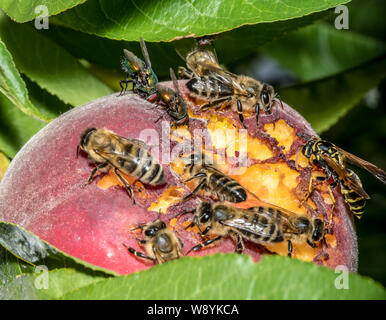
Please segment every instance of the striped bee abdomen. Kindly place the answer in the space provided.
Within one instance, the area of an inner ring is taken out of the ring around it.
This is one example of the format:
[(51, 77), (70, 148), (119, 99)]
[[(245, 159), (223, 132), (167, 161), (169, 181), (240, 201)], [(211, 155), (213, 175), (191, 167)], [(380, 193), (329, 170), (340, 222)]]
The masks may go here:
[(215, 173), (210, 176), (208, 183), (209, 189), (213, 190), (216, 195), (220, 201), (227, 201), (235, 203), (241, 202), (246, 200), (247, 196), (246, 191), (240, 184), (233, 179), (227, 176), (220, 173)]
[(146, 184), (155, 186), (164, 184), (166, 182), (166, 178), (162, 167), (147, 151), (140, 147), (132, 144), (127, 146), (125, 151), (131, 156), (121, 157), (117, 158), (117, 167), (122, 171), (136, 178), (143, 183)]
[(198, 96), (208, 100), (231, 96), (234, 94), (234, 90), (232, 86), (227, 84), (223, 82), (219, 79), (215, 77), (208, 75), (209, 76), (195, 77), (187, 82), (186, 87), (192, 92)]
[[(272, 219), (264, 214), (259, 214), (257, 213), (250, 216), (248, 215), (241, 217), (245, 220), (244, 224), (246, 227), (244, 229), (241, 225), (237, 230), (241, 235), (250, 241), (257, 243), (276, 243), (284, 241), (284, 236), (281, 228), (279, 223), (274, 219)], [(266, 208), (261, 207), (262, 211), (265, 211)], [(260, 208), (253, 208), (254, 211)]]

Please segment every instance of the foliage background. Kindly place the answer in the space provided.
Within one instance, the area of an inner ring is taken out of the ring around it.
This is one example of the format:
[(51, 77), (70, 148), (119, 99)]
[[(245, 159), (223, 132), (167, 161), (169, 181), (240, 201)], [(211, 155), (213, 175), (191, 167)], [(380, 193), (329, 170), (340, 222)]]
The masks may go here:
[[(200, 35), (229, 30), (218, 37), (215, 44), (220, 61), (231, 71), (247, 74), (274, 85), (283, 99), (306, 117), (322, 137), (386, 169), (385, 146), (386, 126), (385, 105), (386, 45), (385, 41), (386, 23), (383, 14), (386, 10), (386, 4), (384, 0), (322, 1), (308, 1), (315, 10), (307, 13), (301, 1), (260, 1), (259, 8), (243, 11), (250, 2), (234, 7), (234, 1), (213, 1), (211, 7), (204, 1), (185, 2), (181, 1), (116, 1), (110, 6), (107, 1), (88, 0), (54, 1), (20, 1), (0, 0), (0, 59), (0, 180), (10, 161), (25, 142), (51, 119), (71, 108), (96, 98), (119, 90), (119, 81), (125, 77), (120, 68), (121, 49), (126, 48), (141, 56), (137, 40), (141, 34), (148, 43), (148, 48), (154, 69), (161, 80), (168, 80), (168, 68), (184, 64), (175, 51), (186, 52), (194, 44), (190, 39), (174, 40), (194, 32)], [(361, 221), (356, 221), (360, 254), (359, 273), (386, 284), (386, 214), (386, 186), (363, 170), (359, 170), (363, 184), (372, 198)], [(51, 12), (49, 30), (37, 30), (33, 27), (34, 9), (40, 3), (46, 4)], [(349, 10), (349, 30), (337, 30), (333, 27), (336, 16), (332, 7), (345, 2)], [(193, 19), (187, 15), (179, 3), (195, 5), (208, 13), (207, 17), (198, 14)], [(223, 6), (223, 12), (215, 7), (220, 2)], [(297, 7), (288, 6), (289, 2)]]

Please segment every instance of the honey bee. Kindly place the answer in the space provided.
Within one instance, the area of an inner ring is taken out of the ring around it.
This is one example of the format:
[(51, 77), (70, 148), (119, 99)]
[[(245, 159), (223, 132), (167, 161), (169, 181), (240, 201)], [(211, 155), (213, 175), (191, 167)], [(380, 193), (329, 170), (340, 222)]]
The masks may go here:
[[(205, 50), (196, 50), (187, 56), (187, 66), (192, 70), (191, 79), (185, 84), (192, 96), (209, 102), (201, 107), (202, 110), (215, 106), (219, 108), (224, 105), (231, 106), (232, 110), (238, 113), (241, 123), (245, 129), (243, 111), (254, 111), (256, 115), (256, 122), (258, 125), (258, 117), (262, 108), (268, 114), (272, 114), (272, 109), (275, 97), (277, 97), (272, 86), (244, 75), (237, 75), (225, 70), (219, 66), (215, 54)], [(190, 74), (180, 69), (180, 74)], [(277, 109), (277, 119), (278, 117), (278, 107)]]
[(310, 219), (305, 216), (294, 216), (287, 214), (285, 209), (279, 209), (271, 207), (253, 207), (246, 209), (236, 208), (221, 202), (212, 204), (203, 201), (196, 210), (192, 222), (188, 227), (197, 226), (201, 235), (211, 235), (216, 237), (205, 241), (191, 248), (186, 254), (192, 251), (196, 251), (227, 236), (231, 236), (236, 243), (235, 252), (240, 253), (244, 250), (244, 246), (243, 239), (262, 245), (282, 242), (287, 240), (288, 246), (288, 256), (291, 257), (293, 249), (293, 242), (298, 243), (303, 243), (305, 242), (313, 248), (316, 248), (316, 243), (323, 239), (326, 231), (324, 227), (324, 223), (321, 219), (317, 218)]
[(236, 203), (241, 202), (246, 200), (247, 196), (246, 190), (236, 181), (225, 174), (216, 168), (214, 166), (202, 163), (195, 163), (195, 156), (192, 154), (191, 162), (185, 166), (184, 173), (190, 176), (185, 182), (191, 181), (195, 179), (199, 179), (199, 183), (191, 193), (183, 198), (182, 202), (187, 200), (201, 190), (203, 190), (216, 197), (220, 201), (226, 201)]
[(210, 67), (212, 67), (219, 71), (222, 69), (218, 63), (217, 57), (214, 51), (204, 49), (200, 47), (198, 47), (188, 54), (186, 58), (186, 65), (190, 71), (183, 67), (178, 67), (178, 74), (180, 78), (186, 78), (191, 79), (195, 76), (200, 77), (210, 73)]
[(120, 173), (120, 171), (136, 178), (143, 183), (153, 186), (158, 186), (166, 183), (166, 178), (162, 166), (150, 154), (145, 148), (146, 144), (140, 140), (123, 138), (111, 131), (106, 129), (88, 128), (82, 134), (80, 138), (80, 142), (77, 148), (77, 155), (80, 149), (86, 152), (89, 158), (96, 166), (92, 171), (85, 185), (90, 184), (98, 171), (103, 172), (107, 172), (112, 167), (115, 173), (124, 185), (129, 195), (135, 204), (133, 192), (128, 182)]
[[(372, 164), (338, 147), (330, 142), (315, 137), (311, 137), (302, 148), (303, 155), (308, 158), (310, 164), (317, 166), (323, 169), (325, 173), (325, 177), (317, 177), (317, 180), (322, 181), (328, 180), (332, 177), (333, 181), (329, 186), (330, 196), (333, 202), (330, 219), (330, 224), (332, 221), (332, 213), (334, 209), (335, 201), (330, 188), (334, 188), (336, 185), (340, 184), (347, 203), (350, 203), (349, 199), (351, 199), (351, 203), (353, 203), (351, 198), (355, 194), (356, 198), (371, 199), (365, 191), (359, 178), (354, 172), (346, 168), (346, 160), (367, 170), (384, 183), (386, 183), (386, 174), (383, 170)], [(309, 187), (306, 197), (301, 201), (304, 202), (309, 197), (312, 191), (312, 185), (313, 179), (311, 175)], [(360, 214), (356, 214), (353, 210), (353, 206), (349, 205), (352, 213), (360, 218)], [(358, 199), (358, 203), (362, 200)]]
[[(225, 70), (219, 65), (214, 48), (208, 49), (212, 44), (213, 38), (198, 38), (196, 48), (188, 54), (185, 60), (189, 71), (180, 66), (178, 73), (180, 77), (190, 79), (186, 85), (192, 96), (209, 102), (201, 107), (202, 111), (215, 105), (219, 109), (222, 105), (231, 106), (232, 110), (238, 113), (240, 121), (245, 129), (243, 110), (251, 111), (256, 113), (256, 122), (258, 125), (258, 117), (262, 108), (267, 114), (271, 114), (274, 101), (278, 96), (271, 85), (259, 81), (243, 75), (237, 75)], [(278, 117), (278, 107), (276, 102), (277, 119)], [(280, 98), (279, 99), (281, 107), (283, 108)]]
[(128, 250), (132, 254), (138, 257), (156, 262), (159, 264), (179, 258), (182, 254), (181, 253), (183, 246), (182, 242), (173, 231), (169, 230), (164, 222), (158, 218), (156, 220), (144, 225), (139, 225), (136, 229), (142, 229), (142, 234), (144, 239), (135, 239), (145, 248), (146, 254), (136, 250), (133, 248), (123, 244)]
[(133, 82), (133, 91), (148, 98), (149, 97), (156, 92), (156, 84), (158, 83), (158, 79), (156, 75), (151, 66), (151, 64), (147, 49), (144, 41), (141, 36), (140, 40), (140, 44), (143, 56), (146, 62), (146, 63), (142, 60), (136, 56), (130, 51), (124, 49), (124, 56), (121, 61), (121, 65), (123, 70), (127, 75), (126, 80), (121, 80), (120, 83), (121, 90), (120, 95), (124, 94), (127, 90), (128, 84)]
[[(170, 75), (174, 85), (175, 91), (169, 88), (163, 86), (159, 84), (156, 85), (158, 99), (166, 104), (166, 111), (169, 115), (174, 121), (174, 126), (181, 125), (187, 123), (189, 119), (186, 105), (180, 93), (178, 83), (174, 71), (170, 67)], [(156, 122), (164, 116), (162, 115)]]

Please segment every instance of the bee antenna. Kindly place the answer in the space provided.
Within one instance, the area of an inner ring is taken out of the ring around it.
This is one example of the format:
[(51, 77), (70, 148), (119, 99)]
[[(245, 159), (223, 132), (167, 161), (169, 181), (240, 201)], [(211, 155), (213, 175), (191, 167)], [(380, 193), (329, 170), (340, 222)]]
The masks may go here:
[(188, 213), (192, 213), (196, 211), (196, 209), (191, 209), (193, 210), (189, 210), (181, 212), (174, 216), (174, 218), (176, 218), (180, 216)]
[(138, 226), (130, 230), (131, 231), (132, 231), (140, 229), (142, 230), (144, 225), (145, 224), (139, 224)]
[(185, 230), (186, 230), (194, 226), (195, 226), (195, 224), (193, 220), (186, 228), (185, 226)]
[(284, 107), (282, 103), (282, 101), (278, 93), (276, 93), (275, 96), (276, 99), (277, 97), (280, 102), (281, 108), (284, 109)]
[(161, 208), (158, 212), (158, 216), (157, 217), (153, 222), (159, 220), (161, 215)]
[(78, 143), (76, 153), (76, 158), (78, 158), (79, 153), (80, 149), (80, 145)]

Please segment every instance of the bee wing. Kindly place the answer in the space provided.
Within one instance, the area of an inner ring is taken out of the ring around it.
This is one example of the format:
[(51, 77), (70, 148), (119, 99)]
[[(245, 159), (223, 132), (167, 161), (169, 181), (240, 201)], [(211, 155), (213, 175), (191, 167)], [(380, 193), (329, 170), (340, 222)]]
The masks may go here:
[(237, 81), (237, 75), (234, 74), (230, 72), (219, 67), (214, 66), (209, 64), (202, 63), (198, 63), (208, 70), (209, 74), (207, 74), (215, 78), (219, 81), (235, 89), (238, 93), (238, 95), (246, 95), (248, 94), (240, 85)]
[[(270, 232), (270, 228), (268, 226), (273, 224), (278, 225), (279, 221), (271, 215), (264, 213), (259, 213), (259, 217), (258, 221), (248, 221), (244, 219), (240, 218), (235, 218), (224, 221), (221, 223), (224, 225), (255, 234), (260, 236), (264, 238), (272, 236)], [(260, 217), (266, 218), (266, 223), (261, 223)]]
[(381, 181), (386, 184), (386, 172), (380, 168), (373, 164), (342, 149), (338, 147), (336, 147), (339, 152), (343, 155), (352, 163), (365, 169), (372, 174)]
[(321, 153), (321, 158), (325, 161), (330, 168), (338, 174), (340, 178), (344, 180), (348, 186), (349, 187), (355, 192), (366, 199), (370, 199), (369, 195), (367, 194), (363, 188), (358, 180), (353, 176), (348, 175), (348, 172), (345, 167), (344, 167), (340, 165), (330, 157), (326, 155), (322, 154)]
[[(117, 148), (112, 148), (100, 149), (95, 152), (102, 157), (107, 161), (112, 164), (114, 163), (116, 157), (124, 156), (123, 155), (125, 147), (126, 146), (130, 144), (130, 145), (134, 145), (141, 149), (142, 149), (146, 152), (147, 152), (146, 147), (146, 143), (140, 140), (136, 139), (129, 139), (117, 135), (111, 136), (111, 140), (116, 140), (114, 141), (116, 142), (112, 141), (111, 145), (120, 146), (120, 148), (116, 149)], [(132, 153), (126, 153), (125, 151), (124, 158), (129, 161), (135, 159), (135, 155), (130, 154)]]
[(148, 67), (151, 68), (151, 64), (149, 56), (146, 45), (142, 37), (140, 37), (140, 44), (143, 56)]
[(234, 74), (222, 68), (218, 65), (219, 66), (215, 66), (215, 65), (203, 62), (198, 62), (196, 63), (200, 65), (205, 69), (206, 69), (211, 73), (224, 74), (229, 76), (233, 78), (234, 78), (238, 77)]

